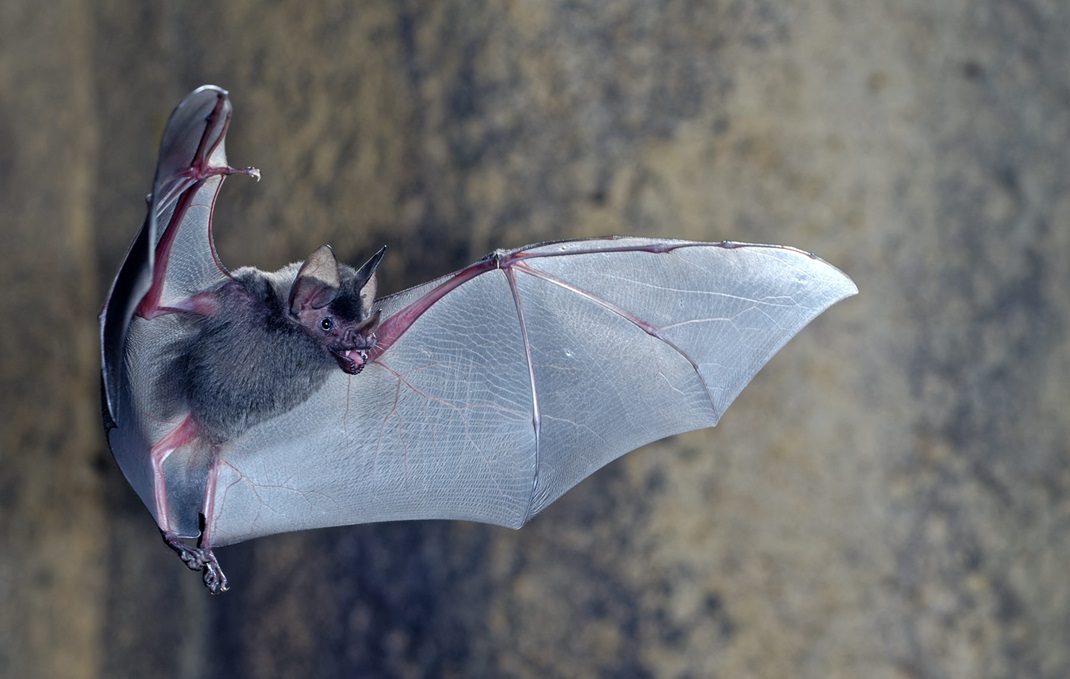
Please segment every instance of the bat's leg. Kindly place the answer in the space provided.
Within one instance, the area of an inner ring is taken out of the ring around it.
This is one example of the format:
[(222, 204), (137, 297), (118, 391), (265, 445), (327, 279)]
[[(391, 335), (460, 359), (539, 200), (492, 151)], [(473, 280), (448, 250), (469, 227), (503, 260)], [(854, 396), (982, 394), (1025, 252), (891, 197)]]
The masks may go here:
[(201, 534), (196, 547), (186, 543), (183, 536), (173, 530), (169, 515), (166, 482), (162, 465), (172, 452), (194, 440), (199, 434), (198, 424), (191, 416), (187, 416), (181, 423), (157, 442), (150, 450), (150, 457), (154, 478), (154, 491), (156, 502), (157, 520), (164, 541), (191, 570), (202, 571), (205, 585), (214, 594), (228, 590), (228, 583), (206, 537), (207, 533), (205, 516), (211, 516), (211, 509), (214, 502), (214, 483), (217, 465), (217, 456), (214, 452), (205, 491), (205, 513), (201, 515)]
[(201, 533), (198, 543), (198, 548), (204, 561), (204, 584), (213, 595), (225, 591), (229, 588), (228, 582), (211, 548), (212, 540), (212, 529), (214, 513), (214, 505), (217, 471), (220, 463), (218, 449), (214, 449), (205, 484), (203, 511), (200, 516), (201, 526)]
[(199, 435), (199, 429), (196, 422), (191, 416), (187, 416), (172, 430), (161, 438), (157, 443), (150, 448), (150, 460), (152, 468), (157, 522), (163, 532), (171, 532), (171, 525), (165, 475), (163, 465), (166, 460), (174, 451), (191, 442)]

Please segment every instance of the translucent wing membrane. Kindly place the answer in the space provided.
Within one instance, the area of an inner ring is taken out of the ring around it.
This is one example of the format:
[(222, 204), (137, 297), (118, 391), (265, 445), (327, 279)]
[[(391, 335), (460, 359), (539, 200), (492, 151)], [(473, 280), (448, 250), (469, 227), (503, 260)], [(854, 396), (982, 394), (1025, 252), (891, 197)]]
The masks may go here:
[(335, 375), (306, 407), (272, 421), (231, 447), (219, 481), (216, 540), (231, 541), (288, 530), (349, 523), (420, 518), (465, 519), (517, 527), (602, 465), (644, 444), (672, 434), (713, 425), (750, 379), (788, 339), (831, 304), (855, 292), (854, 284), (839, 271), (811, 255), (790, 248), (729, 243), (713, 244), (628, 238), (553, 243), (498, 254), (442, 279), (384, 300), (381, 349), (361, 375)]

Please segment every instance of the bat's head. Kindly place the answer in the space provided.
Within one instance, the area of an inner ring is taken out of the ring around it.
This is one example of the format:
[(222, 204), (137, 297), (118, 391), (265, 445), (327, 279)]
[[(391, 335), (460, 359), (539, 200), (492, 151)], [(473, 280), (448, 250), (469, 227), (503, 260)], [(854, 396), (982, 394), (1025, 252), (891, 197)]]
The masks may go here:
[(377, 289), (375, 272), (386, 248), (381, 249), (358, 270), (338, 263), (332, 249), (325, 245), (311, 254), (301, 266), (291, 287), (288, 311), (290, 318), (314, 338), (345, 372), (355, 375), (361, 371), (367, 358), (367, 351), (375, 345), (375, 332), (379, 319), (379, 311), (373, 307)]

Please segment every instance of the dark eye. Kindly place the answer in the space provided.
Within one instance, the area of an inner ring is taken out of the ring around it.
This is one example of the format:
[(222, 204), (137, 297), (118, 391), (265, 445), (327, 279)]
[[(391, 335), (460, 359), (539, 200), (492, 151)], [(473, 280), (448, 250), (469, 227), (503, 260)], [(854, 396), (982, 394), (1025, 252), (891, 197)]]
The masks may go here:
[(325, 331), (330, 331), (334, 325), (333, 321), (330, 317), (326, 317), (321, 320), (320, 325), (321, 329)]

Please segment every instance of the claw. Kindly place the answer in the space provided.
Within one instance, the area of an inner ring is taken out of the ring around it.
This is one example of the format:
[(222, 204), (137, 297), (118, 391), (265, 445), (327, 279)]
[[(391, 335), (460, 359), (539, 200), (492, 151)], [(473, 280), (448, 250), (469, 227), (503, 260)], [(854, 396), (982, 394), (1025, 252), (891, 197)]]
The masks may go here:
[(227, 579), (214, 555), (209, 550), (207, 559), (204, 564), (203, 582), (211, 594), (219, 594), (229, 589), (229, 584)]
[(179, 535), (171, 532), (161, 531), (164, 542), (170, 548), (177, 553), (182, 562), (192, 571), (203, 571), (203, 581), (207, 589), (213, 594), (218, 594), (229, 589), (228, 581), (211, 549), (200, 546), (195, 547), (185, 543)]

